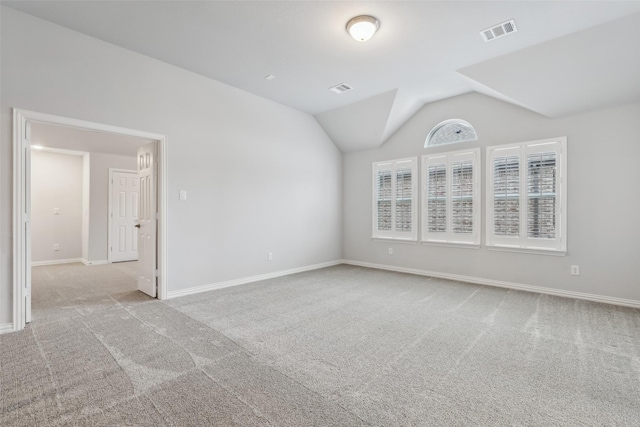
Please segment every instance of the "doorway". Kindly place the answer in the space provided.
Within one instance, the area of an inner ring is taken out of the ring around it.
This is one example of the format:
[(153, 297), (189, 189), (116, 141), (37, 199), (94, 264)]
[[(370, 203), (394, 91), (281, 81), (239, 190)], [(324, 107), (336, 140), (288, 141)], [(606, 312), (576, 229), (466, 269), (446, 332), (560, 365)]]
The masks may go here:
[[(54, 125), (73, 129), (90, 131), (105, 134), (147, 139), (151, 141), (148, 145), (155, 154), (154, 182), (157, 188), (153, 214), (156, 243), (153, 250), (155, 257), (153, 273), (153, 281), (157, 291), (158, 298), (165, 299), (167, 294), (166, 267), (167, 263), (166, 236), (167, 225), (166, 170), (167, 138), (163, 135), (58, 116), (17, 109), (13, 109), (14, 166), (13, 171), (14, 193), (14, 219), (13, 232), (14, 248), (13, 271), (14, 284), (13, 301), (13, 331), (21, 330), (30, 319), (31, 293), (31, 176), (32, 125), (37, 124)], [(145, 278), (148, 282), (148, 272), (144, 272)]]

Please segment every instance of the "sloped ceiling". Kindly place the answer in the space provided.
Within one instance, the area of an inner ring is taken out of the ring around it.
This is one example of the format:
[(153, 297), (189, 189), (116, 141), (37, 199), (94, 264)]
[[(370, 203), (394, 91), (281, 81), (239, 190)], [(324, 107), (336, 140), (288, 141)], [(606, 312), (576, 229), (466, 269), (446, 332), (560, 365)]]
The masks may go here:
[(627, 17), (534, 46), (459, 70), (460, 73), (520, 103), (527, 108), (551, 118), (640, 101), (640, 14), (635, 14)]
[[(2, 1), (1, 4), (133, 51), (138, 52), (314, 115), (339, 147), (344, 152), (378, 147), (424, 104), (468, 92), (476, 91), (505, 100), (552, 117), (619, 103), (639, 101), (638, 44), (640, 1), (511, 1), (495, 2), (473, 1), (149, 1)], [(380, 31), (366, 44), (353, 41), (344, 29), (348, 19), (361, 14), (371, 14), (380, 20)], [(518, 32), (485, 44), (478, 31), (515, 18)], [(339, 96), (327, 90), (338, 83), (347, 83), (355, 89)], [(277, 76), (272, 81), (263, 79), (268, 73)]]
[(370, 148), (374, 142), (378, 143), (384, 139), (388, 121), (392, 111), (398, 90), (397, 89), (336, 109), (315, 115), (316, 119), (331, 138), (343, 151), (357, 151)]

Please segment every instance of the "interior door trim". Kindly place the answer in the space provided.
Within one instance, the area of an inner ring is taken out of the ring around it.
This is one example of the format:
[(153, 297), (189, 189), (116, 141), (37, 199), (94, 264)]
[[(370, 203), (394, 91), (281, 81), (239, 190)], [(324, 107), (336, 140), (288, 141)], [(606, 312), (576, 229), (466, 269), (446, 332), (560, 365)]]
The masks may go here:
[(157, 242), (158, 248), (158, 299), (166, 299), (168, 294), (167, 253), (167, 217), (167, 204), (168, 200), (167, 179), (167, 147), (168, 139), (165, 135), (49, 114), (13, 108), (13, 225), (13, 262), (12, 266), (13, 288), (13, 317), (12, 331), (18, 331), (25, 328), (25, 312), (24, 299), (26, 295), (27, 271), (31, 266), (27, 264), (27, 253), (31, 248), (31, 242), (26, 236), (24, 224), (29, 220), (28, 204), (26, 199), (27, 191), (31, 184), (26, 172), (26, 166), (31, 157), (30, 147), (26, 140), (27, 123), (41, 123), (65, 126), (129, 136), (145, 138), (157, 141), (158, 171), (158, 210), (159, 214)]

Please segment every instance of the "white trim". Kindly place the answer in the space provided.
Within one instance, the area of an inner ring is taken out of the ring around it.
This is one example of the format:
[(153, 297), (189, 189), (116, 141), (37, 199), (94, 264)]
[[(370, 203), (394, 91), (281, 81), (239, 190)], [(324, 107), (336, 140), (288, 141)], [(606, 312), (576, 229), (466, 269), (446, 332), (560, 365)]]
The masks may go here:
[(167, 299), (173, 298), (205, 292), (259, 281), (275, 278), (308, 271), (329, 267), (342, 264), (344, 260), (336, 260), (328, 262), (280, 271), (226, 281), (205, 285), (198, 286), (180, 290), (172, 291), (168, 293)]
[(109, 264), (109, 261), (107, 260), (89, 261), (85, 259), (81, 259), (80, 262), (82, 262), (84, 265), (89, 266), (102, 265)]
[(14, 327), (12, 323), (7, 323), (5, 324), (0, 324), (0, 335), (5, 333), (14, 332)]
[(410, 244), (414, 245), (418, 243), (417, 240), (402, 239), (398, 239), (390, 237), (372, 237), (372, 240), (376, 242), (395, 243), (406, 244)]
[[(567, 251), (567, 136), (532, 141), (486, 147), (486, 181), (485, 246), (489, 249), (508, 251), (533, 253), (549, 255), (564, 256)], [(527, 237), (527, 158), (529, 154), (552, 151), (557, 155), (556, 168), (556, 237), (552, 239), (539, 239)], [(520, 204), (519, 215), (519, 236), (499, 236), (494, 233), (494, 173), (493, 160), (498, 154), (519, 157), (519, 184), (518, 199)]]
[[(421, 207), (420, 221), (421, 229), (421, 243), (428, 243), (454, 245), (460, 244), (462, 248), (471, 245), (479, 247), (481, 243), (481, 229), (482, 193), (481, 182), (482, 164), (480, 147), (465, 150), (449, 151), (441, 153), (425, 155), (421, 157), (420, 191)], [(473, 207), (472, 222), (472, 234), (453, 233), (453, 164), (457, 161), (471, 161), (472, 169), (473, 192), (472, 197)], [(429, 232), (429, 222), (428, 213), (429, 209), (428, 186), (428, 179), (429, 165), (444, 165), (446, 174), (445, 217), (446, 224), (444, 232)]]
[(427, 241), (422, 241), (421, 244), (427, 246), (453, 247), (459, 248), (474, 249), (480, 249), (482, 245), (471, 243), (454, 242), (440, 241), (431, 240)]
[(578, 299), (629, 307), (640, 308), (640, 300), (635, 300), (571, 291), (557, 289), (488, 279), (445, 273), (386, 265), (349, 260), (341, 260), (345, 264), (398, 272), (446, 279), (463, 282), (518, 290), (550, 295)]
[(125, 173), (129, 173), (137, 175), (137, 170), (132, 170), (116, 168), (109, 168), (108, 195), (108, 247), (107, 251), (108, 257), (108, 263), (112, 263), (112, 241), (113, 205), (112, 207), (113, 199), (112, 195), (113, 189), (113, 172), (117, 173), (120, 172)]
[(25, 135), (27, 124), (26, 118), (14, 108), (13, 115), (13, 232), (13, 317), (13, 327), (15, 331), (22, 330), (25, 326), (26, 320), (25, 303), (27, 276), (28, 262), (25, 247), (26, 234), (24, 225), (27, 219), (25, 210), (27, 206), (25, 182), (27, 174), (26, 170), (25, 147), (23, 147), (23, 139)]
[[(167, 262), (168, 238), (167, 227), (167, 200), (168, 196), (167, 179), (168, 172), (167, 167), (167, 137), (164, 135), (71, 118), (25, 110), (13, 108), (13, 248), (13, 325), (15, 331), (22, 330), (25, 326), (25, 308), (24, 299), (28, 295), (26, 287), (30, 270), (27, 251), (31, 247), (24, 225), (27, 219), (28, 206), (27, 193), (29, 180), (26, 175), (26, 168), (30, 158), (30, 152), (23, 142), (28, 123), (34, 122), (64, 126), (121, 135), (137, 137), (157, 141), (158, 155), (158, 210), (159, 214), (158, 225), (158, 299), (166, 299), (168, 286)], [(91, 261), (92, 266), (102, 262)]]
[[(419, 186), (418, 157), (411, 157), (387, 161), (373, 162), (372, 167), (372, 232), (371, 238), (375, 239), (389, 239), (411, 241), (418, 241), (418, 190)], [(408, 232), (396, 230), (397, 179), (397, 174), (398, 168), (403, 167), (408, 164), (411, 171), (411, 231)], [(391, 197), (390, 201), (391, 219), (391, 230), (378, 230), (378, 173), (382, 171), (391, 173)]]
[(43, 261), (39, 261), (31, 262), (31, 267), (41, 266), (54, 265), (61, 264), (80, 263), (84, 263), (84, 260), (81, 258), (73, 258), (71, 259), (49, 260)]
[[(425, 140), (424, 148), (433, 148), (445, 146), (447, 145), (474, 141), (478, 140), (477, 132), (473, 126), (468, 122), (464, 120), (460, 119), (449, 119), (439, 123), (435, 126), (432, 129)], [(450, 142), (436, 145), (433, 146), (429, 145), (430, 140), (437, 131), (447, 124), (462, 124), (463, 126), (467, 126), (471, 128), (475, 134), (475, 138), (466, 140)]]
[(496, 245), (492, 246), (487, 245), (486, 248), (491, 251), (510, 252), (522, 253), (542, 255), (558, 256), (559, 257), (566, 256), (567, 252), (551, 249), (542, 248), (538, 249), (534, 248), (526, 248)]

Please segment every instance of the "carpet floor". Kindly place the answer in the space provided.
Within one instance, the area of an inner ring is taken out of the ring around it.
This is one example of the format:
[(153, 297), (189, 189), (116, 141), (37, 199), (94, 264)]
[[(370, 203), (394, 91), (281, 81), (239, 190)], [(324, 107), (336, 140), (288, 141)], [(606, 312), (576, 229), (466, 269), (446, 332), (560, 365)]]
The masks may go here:
[(0, 335), (0, 426), (234, 426), (508, 426), (517, 425), (550, 426), (640, 425), (640, 310), (344, 265), (163, 301), (151, 299), (135, 290), (135, 262), (91, 267), (75, 264), (33, 268), (33, 322), (22, 332)]

